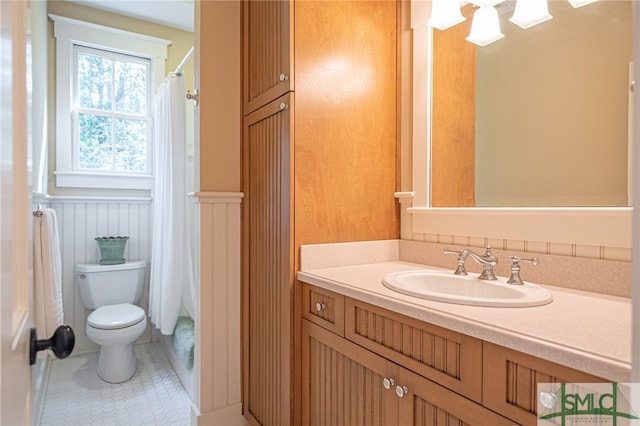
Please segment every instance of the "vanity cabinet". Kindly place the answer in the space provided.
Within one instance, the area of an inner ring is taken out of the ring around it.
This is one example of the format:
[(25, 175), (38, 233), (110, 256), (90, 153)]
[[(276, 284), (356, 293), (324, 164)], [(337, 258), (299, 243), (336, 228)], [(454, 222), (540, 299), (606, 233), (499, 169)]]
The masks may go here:
[[(302, 296), (295, 283), (295, 273), (299, 268), (299, 247), (303, 244), (394, 239), (399, 237), (399, 210), (395, 196), (397, 177), (397, 46), (398, 4), (393, 1), (247, 1), (242, 1), (243, 91), (242, 191), (242, 277), (243, 413), (251, 424), (269, 426), (299, 425), (301, 421), (301, 370)], [(312, 309), (314, 321), (338, 334), (344, 309), (326, 300), (327, 309)]]
[(605, 380), (583, 372), (421, 321), (305, 283), (299, 283), (304, 297), (302, 349), (302, 397), (303, 425), (375, 424), (394, 425), (536, 425), (536, 384), (542, 382), (601, 382)]
[[(307, 319), (308, 313), (303, 322), (302, 344), (303, 425), (379, 425), (383, 426), (404, 425), (444, 426), (449, 425), (517, 425), (507, 419), (448, 389), (328, 330)], [(352, 301), (347, 298), (347, 305)], [(381, 325), (380, 330), (386, 329)], [(431, 346), (434, 351), (439, 351)]]

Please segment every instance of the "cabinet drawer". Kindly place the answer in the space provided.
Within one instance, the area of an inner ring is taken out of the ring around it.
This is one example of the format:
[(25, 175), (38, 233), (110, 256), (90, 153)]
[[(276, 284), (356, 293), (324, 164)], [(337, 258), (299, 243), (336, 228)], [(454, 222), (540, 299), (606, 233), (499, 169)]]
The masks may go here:
[(474, 401), (481, 402), (482, 392), (482, 340), (467, 336), (346, 297), (345, 304), (345, 337), (354, 342), (397, 363)]
[(537, 420), (537, 383), (596, 383), (609, 381), (570, 368), (487, 342), (483, 342), (483, 372), (484, 376), (483, 387), (483, 405), (524, 425), (537, 425)]
[(327, 290), (303, 283), (303, 317), (314, 323), (319, 325), (341, 336), (344, 336), (344, 296), (335, 293)]

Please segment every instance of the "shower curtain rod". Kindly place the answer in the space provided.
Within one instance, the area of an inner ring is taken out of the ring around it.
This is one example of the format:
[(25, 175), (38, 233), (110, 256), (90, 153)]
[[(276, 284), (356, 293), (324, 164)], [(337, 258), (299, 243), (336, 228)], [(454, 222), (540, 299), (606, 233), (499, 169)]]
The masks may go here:
[(194, 50), (194, 46), (193, 45), (175, 70), (173, 74), (180, 75), (181, 75), (183, 69), (186, 63), (190, 58), (193, 54)]

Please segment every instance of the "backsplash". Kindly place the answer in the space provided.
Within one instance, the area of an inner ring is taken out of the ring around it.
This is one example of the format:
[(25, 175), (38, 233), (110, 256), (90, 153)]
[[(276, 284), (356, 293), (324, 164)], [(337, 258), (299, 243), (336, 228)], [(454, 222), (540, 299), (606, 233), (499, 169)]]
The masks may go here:
[(466, 236), (457, 236), (437, 234), (427, 234), (413, 233), (411, 240), (416, 241), (445, 244), (451, 244), (472, 247), (484, 247), (490, 244), (494, 249), (511, 250), (534, 254), (543, 254), (563, 256), (592, 259), (631, 262), (631, 248), (626, 248), (572, 244), (530, 241), (488, 238), (482, 238)]
[[(631, 262), (627, 260), (618, 260), (595, 258), (579, 255), (585, 253), (599, 256), (609, 251), (602, 249), (587, 252), (574, 245), (538, 244), (525, 243), (519, 244), (500, 240), (452, 237), (441, 238), (437, 241), (394, 240), (325, 244), (301, 246), (301, 270), (308, 270), (379, 262), (402, 261), (421, 264), (454, 270), (456, 266), (456, 255), (444, 254), (444, 248), (458, 250), (469, 247), (480, 254), (487, 243), (491, 245), (493, 254), (500, 260), (494, 269), (496, 275), (506, 277), (510, 276), (510, 263), (507, 257), (515, 255), (524, 258), (538, 257), (540, 263), (536, 266), (522, 263), (521, 277), (525, 281), (578, 290), (631, 298)], [(467, 271), (481, 273), (481, 266), (469, 259), (466, 263)]]
[[(515, 255), (524, 258), (536, 257), (540, 260), (537, 266), (526, 263), (521, 264), (522, 280), (566, 288), (631, 298), (631, 269), (630, 254), (625, 260), (623, 250), (594, 247), (591, 251), (588, 246), (580, 246), (568, 244), (515, 242), (507, 240), (500, 240), (452, 237), (450, 238), (440, 238), (437, 242), (408, 240), (400, 240), (399, 259), (403, 261), (422, 263), (454, 270), (456, 265), (456, 256), (443, 254), (445, 248), (456, 249), (471, 248), (481, 254), (487, 244), (491, 245), (493, 254), (500, 260), (494, 269), (496, 275), (506, 277), (510, 276), (510, 262), (507, 257)], [(469, 259), (465, 265), (469, 272), (481, 272), (481, 266)], [(607, 255), (622, 257), (603, 258)]]

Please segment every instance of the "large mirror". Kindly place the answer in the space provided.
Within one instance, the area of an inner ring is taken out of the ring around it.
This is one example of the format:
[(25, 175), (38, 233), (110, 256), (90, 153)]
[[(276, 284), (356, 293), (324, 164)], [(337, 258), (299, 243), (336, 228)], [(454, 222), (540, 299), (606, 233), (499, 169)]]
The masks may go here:
[(433, 30), (433, 50), (430, 200), (431, 207), (535, 207), (628, 206), (629, 87), (631, 55), (633, 54), (631, 1), (601, 0), (580, 8), (573, 8), (568, 1), (549, 0), (549, 9), (553, 19), (525, 30), (509, 22), (515, 0), (508, 0), (498, 6), (504, 38), (481, 48), (463, 39), (468, 33), (473, 8), (470, 4), (463, 9), (469, 18), (463, 23), (444, 31)]

